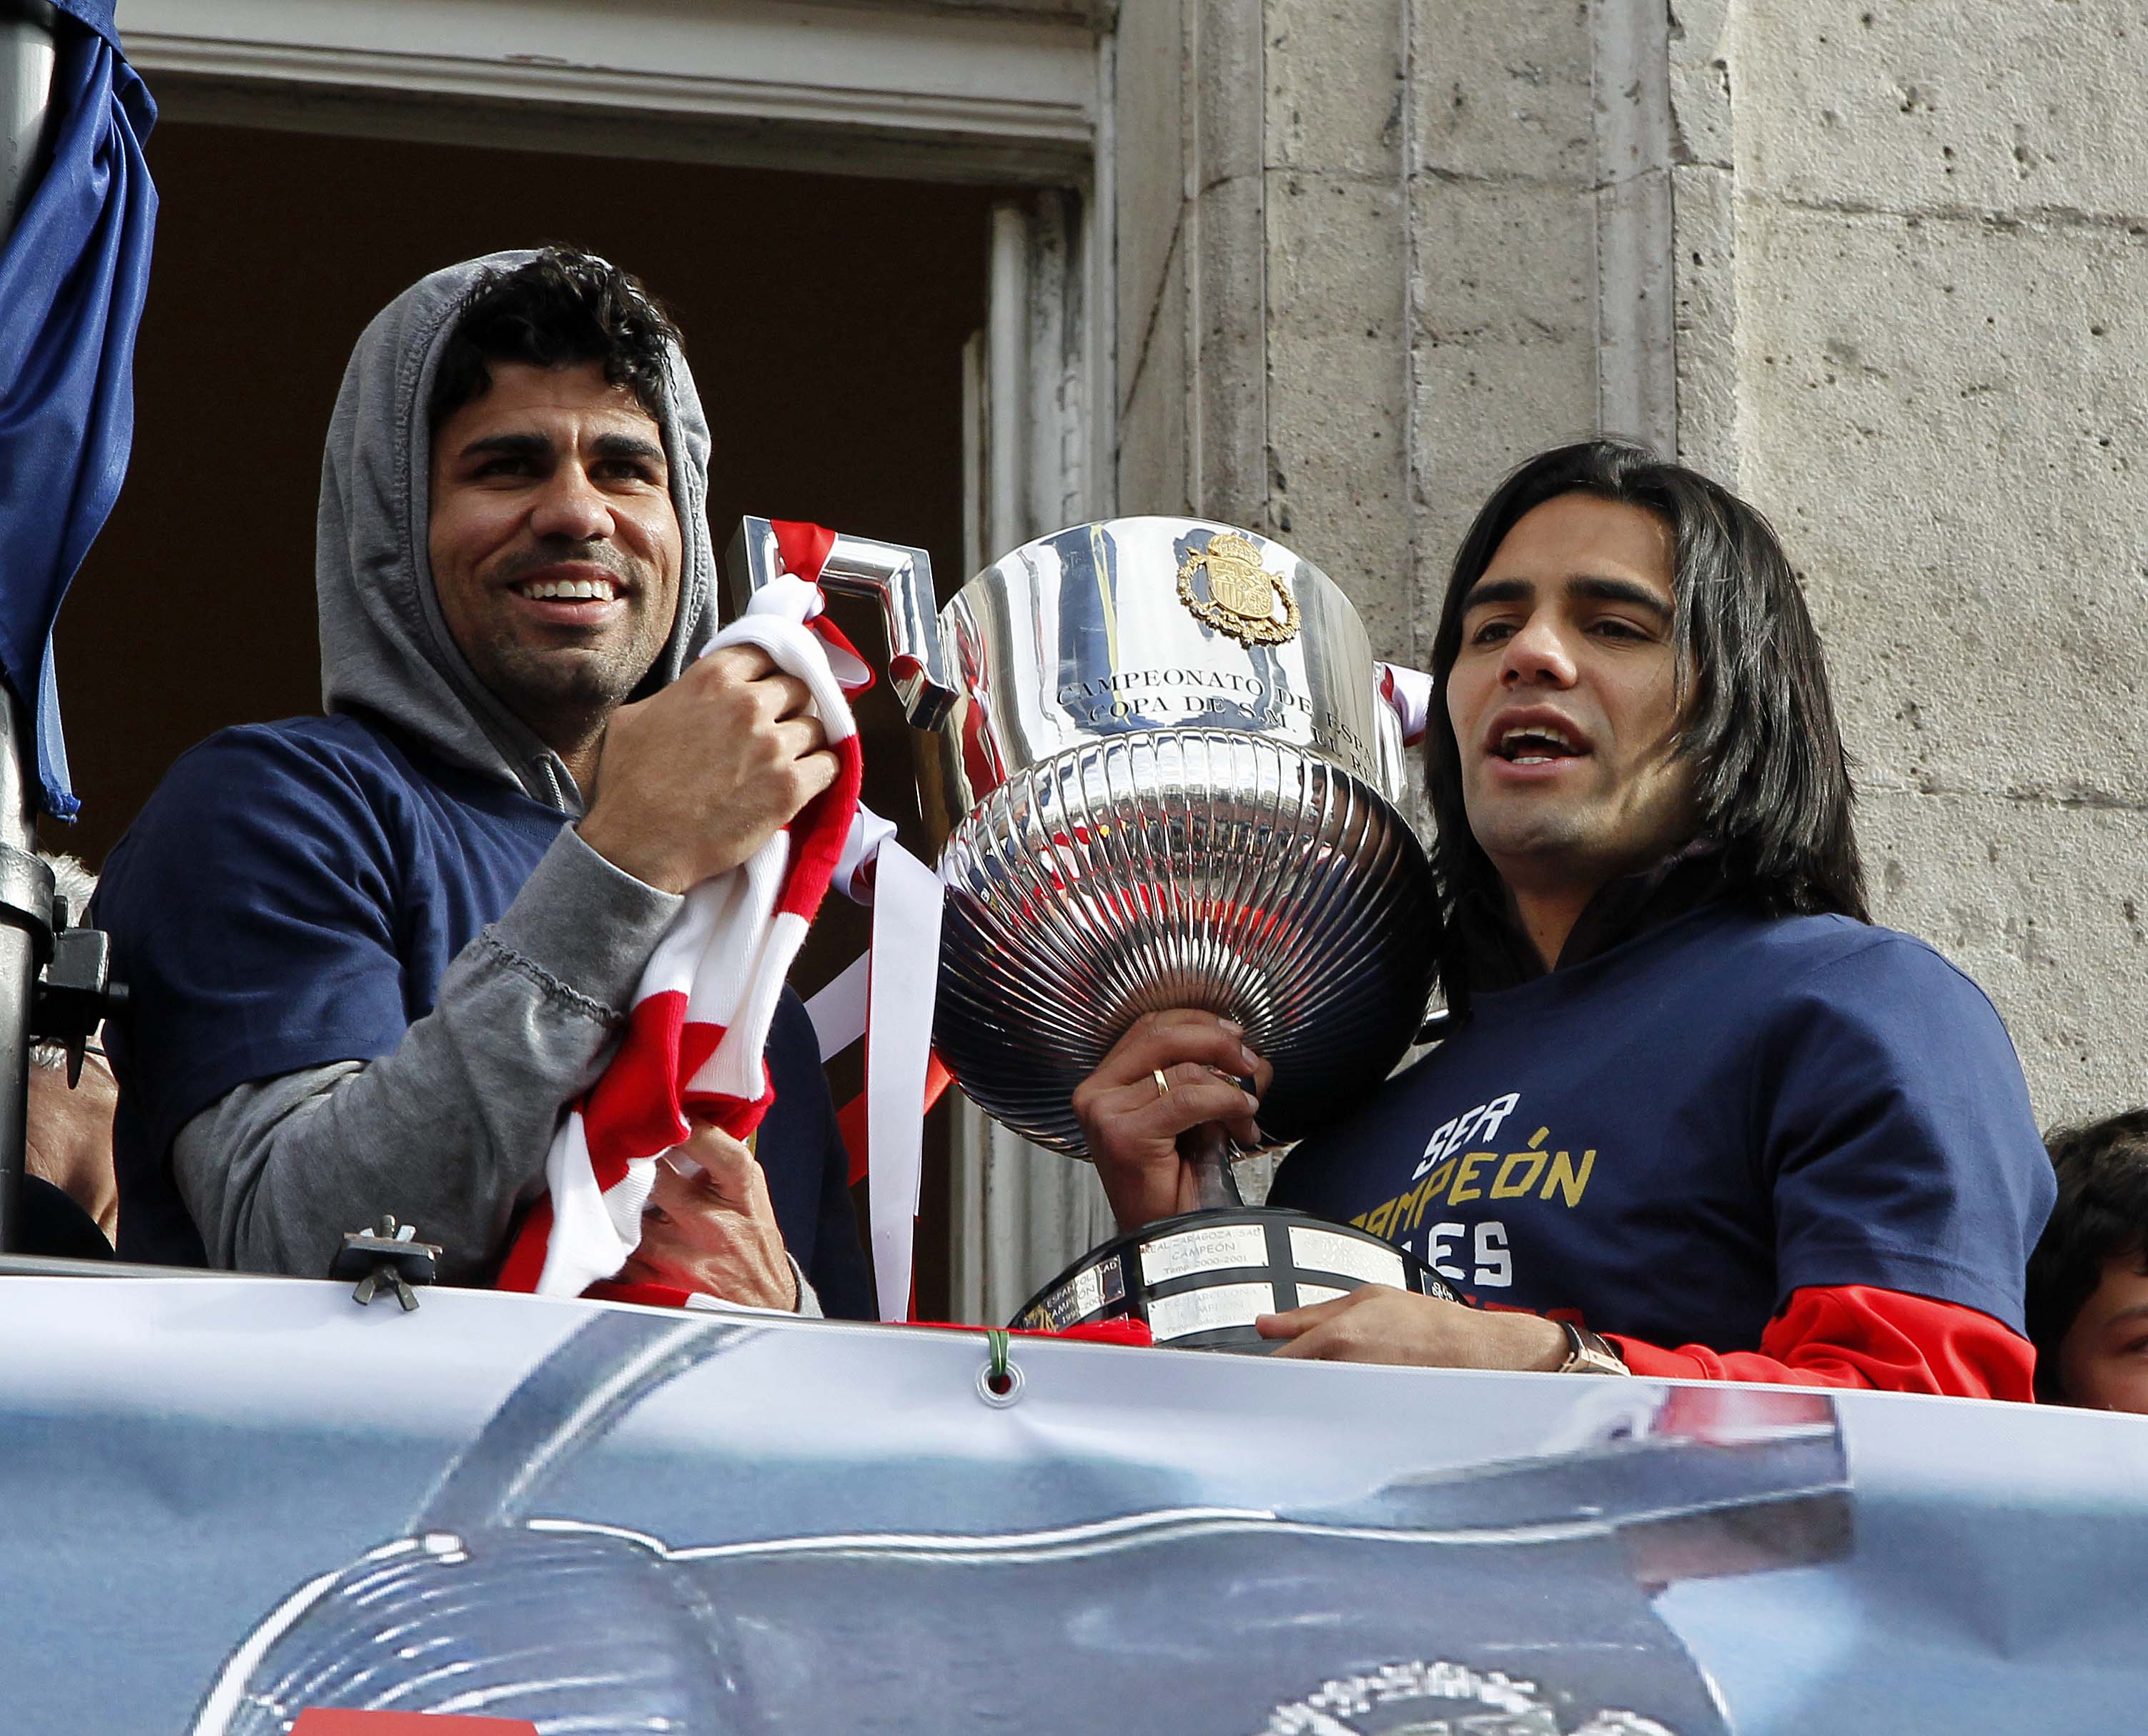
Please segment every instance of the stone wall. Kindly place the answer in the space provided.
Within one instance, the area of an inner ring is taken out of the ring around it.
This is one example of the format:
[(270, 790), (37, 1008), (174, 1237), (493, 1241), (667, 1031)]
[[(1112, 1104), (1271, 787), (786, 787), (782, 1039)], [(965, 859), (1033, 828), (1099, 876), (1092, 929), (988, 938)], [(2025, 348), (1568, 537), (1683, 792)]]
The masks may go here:
[(1200, 510), (1273, 533), (1327, 569), (1359, 602), (1383, 655), (1417, 660), (1462, 525), (1498, 474), (1527, 453), (1597, 428), (1649, 437), (1739, 488), (1774, 518), (1806, 578), (1860, 777), (1862, 830), (1882, 919), (1927, 936), (1983, 984), (2008, 1018), (2046, 1121), (2140, 1101), (2148, 1040), (2130, 1004), (2133, 969), (2148, 958), (2148, 735), (2136, 713), (2148, 660), (2148, 557), (2140, 510), (2148, 338), (2148, 23), (2125, 0), (1137, 0), (1119, 12), (1117, 59), (1122, 510)]

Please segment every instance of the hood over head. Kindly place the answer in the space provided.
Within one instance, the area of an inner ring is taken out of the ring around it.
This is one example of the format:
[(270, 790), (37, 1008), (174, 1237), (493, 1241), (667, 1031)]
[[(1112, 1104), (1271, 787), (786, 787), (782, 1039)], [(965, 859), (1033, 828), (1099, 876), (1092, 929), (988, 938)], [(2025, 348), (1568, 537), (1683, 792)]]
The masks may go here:
[[(514, 249), (434, 271), (401, 294), (370, 322), (354, 349), (340, 387), (326, 443), (318, 524), (316, 565), (324, 710), (372, 713), (414, 738), (439, 759), (519, 787), (534, 799), (579, 815), (584, 799), (562, 761), (478, 680), (449, 634), (439, 605), (428, 554), (431, 439), (427, 409), (438, 364), (457, 309), (481, 275), (516, 268), (538, 254)], [(665, 409), (660, 424), (683, 543), (677, 615), (645, 690), (670, 681), (704, 647), (716, 630), (713, 554), (705, 511), (710, 439), (695, 387), (682, 354), (670, 348)]]

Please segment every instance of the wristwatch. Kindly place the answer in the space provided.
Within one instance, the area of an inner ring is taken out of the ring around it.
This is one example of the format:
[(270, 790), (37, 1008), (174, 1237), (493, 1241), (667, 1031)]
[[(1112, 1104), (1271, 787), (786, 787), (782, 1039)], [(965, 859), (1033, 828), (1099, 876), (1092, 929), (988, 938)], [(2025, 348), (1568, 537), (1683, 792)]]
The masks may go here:
[(1627, 1376), (1631, 1371), (1603, 1337), (1568, 1320), (1558, 1321), (1568, 1341), (1568, 1355), (1556, 1372)]

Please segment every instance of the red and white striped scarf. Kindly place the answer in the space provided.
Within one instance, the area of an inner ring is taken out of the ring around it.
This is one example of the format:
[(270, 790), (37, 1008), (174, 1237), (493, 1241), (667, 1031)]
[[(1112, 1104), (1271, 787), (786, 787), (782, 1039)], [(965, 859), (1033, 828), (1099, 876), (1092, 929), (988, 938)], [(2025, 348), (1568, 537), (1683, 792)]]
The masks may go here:
[(871, 684), (871, 673), (841, 633), (822, 618), (819, 586), (798, 573), (817, 574), (834, 537), (812, 524), (777, 524), (787, 573), (753, 595), (745, 612), (707, 648), (753, 644), (811, 690), (813, 707), (839, 763), (836, 780), (745, 862), (693, 888), (645, 966), (619, 1049), (602, 1077), (566, 1115), (546, 1158), (547, 1195), (528, 1213), (497, 1280), (499, 1288), (571, 1297), (616, 1273), (639, 1244), (642, 1215), (660, 1157), (690, 1136), (690, 1111), (741, 1139), (757, 1127), (775, 1096), (762, 1052), (787, 973), (851, 838), (859, 808), (861, 755), (846, 696)]

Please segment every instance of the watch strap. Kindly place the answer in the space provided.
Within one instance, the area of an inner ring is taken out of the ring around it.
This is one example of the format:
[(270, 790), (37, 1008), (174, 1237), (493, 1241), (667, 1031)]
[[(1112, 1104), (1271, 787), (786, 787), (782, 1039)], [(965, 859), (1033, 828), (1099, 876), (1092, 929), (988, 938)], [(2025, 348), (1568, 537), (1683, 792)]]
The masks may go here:
[(1605, 1339), (1596, 1333), (1568, 1320), (1558, 1321), (1567, 1335), (1569, 1354), (1557, 1372), (1626, 1376), (1632, 1372)]

